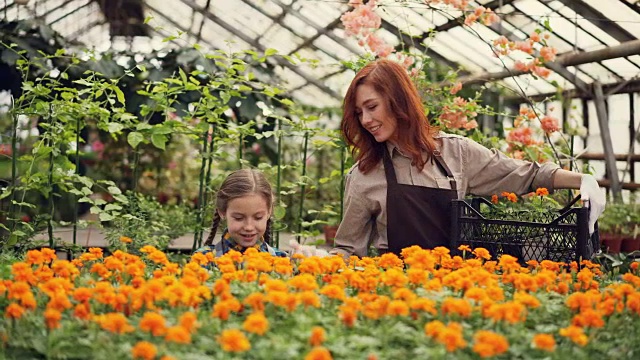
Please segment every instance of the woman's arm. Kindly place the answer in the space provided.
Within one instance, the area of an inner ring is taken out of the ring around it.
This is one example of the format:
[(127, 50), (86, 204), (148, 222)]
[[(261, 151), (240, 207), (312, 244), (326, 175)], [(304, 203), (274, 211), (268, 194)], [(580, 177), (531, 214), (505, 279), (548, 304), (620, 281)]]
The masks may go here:
[(351, 255), (366, 256), (369, 240), (371, 236), (373, 222), (370, 208), (366, 204), (366, 200), (364, 195), (358, 186), (357, 182), (353, 180), (352, 174), (348, 174), (346, 180), (343, 213), (343, 218), (339, 226), (334, 242), (334, 248), (329, 252), (332, 254), (339, 254), (347, 257)]
[(559, 169), (554, 172), (553, 185), (554, 189), (580, 189), (583, 174), (562, 169)]

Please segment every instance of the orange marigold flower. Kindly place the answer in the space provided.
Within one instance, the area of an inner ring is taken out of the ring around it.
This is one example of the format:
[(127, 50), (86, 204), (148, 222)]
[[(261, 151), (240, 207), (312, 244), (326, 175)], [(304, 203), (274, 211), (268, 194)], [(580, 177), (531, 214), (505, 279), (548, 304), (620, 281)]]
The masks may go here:
[(454, 323), (449, 323), (446, 327), (442, 328), (436, 337), (436, 342), (443, 344), (448, 352), (453, 352), (461, 348), (465, 348), (467, 345), (462, 333), (462, 327), (459, 323), (453, 322)]
[(263, 311), (265, 307), (264, 302), (265, 301), (264, 297), (265, 297), (263, 293), (258, 292), (254, 292), (245, 297), (243, 301), (244, 304), (248, 305), (255, 311)]
[(555, 340), (553, 336), (554, 335), (546, 334), (536, 334), (533, 339), (533, 346), (539, 349), (546, 351), (552, 352), (555, 350), (556, 344)]
[(155, 345), (149, 342), (145, 341), (139, 341), (132, 349), (132, 356), (134, 359), (138, 359), (151, 360), (155, 358), (157, 353), (157, 349)]
[(20, 299), (26, 294), (31, 292), (31, 288), (28, 283), (21, 281), (16, 281), (8, 286), (8, 299)]
[(305, 291), (298, 294), (299, 302), (306, 307), (312, 306), (313, 307), (319, 308), (321, 305), (321, 301), (319, 295), (312, 291)]
[(344, 288), (334, 284), (329, 284), (327, 285), (326, 285), (320, 289), (320, 294), (324, 295), (330, 298), (342, 300), (346, 297)]
[(409, 307), (405, 301), (399, 300), (392, 300), (387, 306), (387, 314), (391, 316), (405, 316), (409, 315)]
[(59, 327), (59, 321), (61, 320), (62, 316), (60, 312), (60, 311), (50, 308), (45, 310), (43, 315), (45, 319), (46, 326), (50, 329), (54, 329)]
[(84, 320), (89, 320), (91, 316), (89, 305), (85, 303), (80, 303), (82, 304), (78, 304), (75, 306), (73, 315), (78, 318)]
[(549, 192), (547, 188), (537, 188), (536, 191), (536, 195), (540, 196), (544, 196), (549, 195)]
[(103, 315), (96, 317), (96, 322), (98, 322), (102, 328), (108, 331), (121, 334), (134, 331), (134, 328), (128, 324), (128, 321), (124, 314), (120, 313), (108, 313)]
[(342, 321), (346, 326), (351, 327), (354, 325), (357, 318), (357, 312), (356, 310), (349, 307), (341, 307), (339, 316)]
[(26, 255), (26, 261), (28, 264), (35, 265), (40, 265), (44, 263), (45, 259), (41, 251), (37, 250), (29, 250)]
[(21, 318), (25, 310), (24, 308), (16, 303), (10, 303), (5, 310), (5, 317), (10, 318), (17, 319)]
[(478, 330), (474, 336), (475, 342), (474, 341), (473, 351), (480, 355), (482, 357), (490, 357), (501, 354), (507, 351), (509, 347), (509, 343), (505, 337), (499, 334), (486, 330)]
[(437, 320), (433, 320), (424, 325), (424, 330), (426, 335), (433, 338), (436, 338), (441, 331), (445, 328), (445, 326), (441, 321)]
[(561, 328), (559, 332), (561, 336), (569, 338), (570, 340), (579, 345), (582, 346), (586, 345), (588, 342), (588, 338), (581, 327), (573, 326), (575, 325), (571, 325), (565, 328)]
[(314, 326), (311, 330), (311, 334), (309, 340), (310, 344), (313, 346), (318, 346), (322, 344), (325, 341), (326, 337), (326, 333), (324, 329), (322, 327), (318, 326)]
[(139, 328), (143, 331), (149, 332), (155, 336), (160, 336), (165, 334), (166, 330), (166, 319), (161, 314), (154, 312), (146, 312), (141, 319), (139, 323)]
[(260, 335), (264, 335), (264, 333), (268, 330), (269, 326), (269, 322), (262, 312), (255, 312), (249, 315), (248, 315), (243, 324), (243, 329), (248, 332), (253, 333)]
[(124, 236), (122, 236), (119, 238), (120, 242), (125, 243), (132, 243), (133, 241), (130, 237)]
[(199, 325), (198, 326), (197, 317), (193, 312), (184, 312), (179, 318), (179, 324), (186, 329), (191, 332), (195, 331)]
[(217, 341), (222, 347), (224, 351), (231, 352), (242, 352), (250, 350), (251, 346), (248, 340), (242, 331), (235, 329), (228, 329), (222, 331), (221, 335), (217, 337)]
[(331, 360), (333, 359), (331, 354), (328, 349), (327, 349), (323, 347), (315, 347), (305, 356), (305, 360)]
[(467, 251), (471, 252), (473, 250), (467, 245), (460, 245), (458, 248), (459, 251)]
[(465, 299), (461, 299), (448, 297), (443, 300), (441, 307), (442, 315), (453, 314), (458, 315), (462, 317), (466, 317), (470, 316), (472, 311), (472, 307), (470, 303)]
[(55, 251), (55, 250), (48, 248), (44, 248), (40, 250), (44, 258), (44, 262), (47, 263), (51, 262), (57, 259), (57, 255)]
[(153, 251), (148, 254), (147, 253), (147, 258), (152, 261), (159, 264), (165, 264), (169, 261), (165, 253), (161, 251), (157, 250)]
[(300, 274), (295, 276), (288, 281), (288, 284), (292, 287), (298, 290), (303, 290), (301, 291), (308, 290), (306, 291), (314, 290), (318, 288), (318, 283), (317, 285), (316, 279), (313, 275), (306, 273)]
[(475, 248), (472, 253), (478, 258), (487, 260), (491, 259), (491, 256), (488, 250), (484, 248), (478, 247), (479, 248)]
[(188, 329), (181, 326), (173, 326), (166, 329), (165, 340), (181, 344), (191, 344), (191, 335)]
[(499, 200), (498, 196), (494, 194), (493, 196), (492, 194), (491, 201), (494, 204), (498, 204)]

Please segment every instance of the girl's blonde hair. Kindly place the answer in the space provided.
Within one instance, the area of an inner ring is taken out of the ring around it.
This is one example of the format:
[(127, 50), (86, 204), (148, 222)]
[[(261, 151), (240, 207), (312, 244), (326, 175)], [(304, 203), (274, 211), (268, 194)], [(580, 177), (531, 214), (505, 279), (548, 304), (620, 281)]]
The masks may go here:
[[(272, 210), (274, 199), (271, 186), (263, 173), (257, 170), (251, 169), (242, 169), (235, 171), (228, 175), (220, 187), (216, 195), (216, 210), (214, 215), (210, 233), (204, 245), (212, 245), (221, 219), (219, 213), (226, 213), (228, 204), (231, 200), (245, 196), (255, 194), (261, 195), (265, 200), (269, 209)], [(271, 241), (271, 218), (268, 218), (264, 239), (269, 245)]]

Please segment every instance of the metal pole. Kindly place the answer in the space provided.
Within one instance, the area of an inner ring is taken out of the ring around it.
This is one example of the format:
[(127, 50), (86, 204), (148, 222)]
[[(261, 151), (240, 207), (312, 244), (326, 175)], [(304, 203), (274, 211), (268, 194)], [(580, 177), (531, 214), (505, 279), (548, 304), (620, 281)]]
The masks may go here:
[(611, 181), (611, 190), (614, 198), (621, 198), (621, 188), (616, 165), (616, 161), (613, 150), (611, 137), (609, 129), (609, 124), (607, 111), (601, 83), (597, 81), (593, 83), (594, 90), (595, 102), (603, 147), (605, 154), (605, 162), (607, 171)]
[[(595, 62), (622, 57), (637, 55), (640, 51), (640, 40), (631, 40), (618, 45), (597, 50), (585, 52), (568, 52), (558, 56), (556, 61), (546, 63), (547, 68), (552, 68), (555, 66), (564, 67), (580, 65)], [(463, 77), (459, 79), (463, 84), (476, 83), (481, 83), (489, 81), (504, 79), (505, 78), (525, 74), (525, 72), (514, 69), (508, 69), (498, 72), (487, 72), (472, 76)]]

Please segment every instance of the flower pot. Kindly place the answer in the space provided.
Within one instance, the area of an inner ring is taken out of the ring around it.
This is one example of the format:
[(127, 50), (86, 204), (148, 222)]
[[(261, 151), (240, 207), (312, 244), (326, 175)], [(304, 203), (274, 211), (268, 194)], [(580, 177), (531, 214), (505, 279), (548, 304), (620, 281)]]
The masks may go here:
[(622, 238), (618, 235), (602, 233), (600, 236), (604, 252), (611, 254), (619, 253), (621, 249)]
[(325, 225), (323, 228), (324, 235), (326, 244), (329, 245), (333, 246), (338, 227), (338, 225)]
[(626, 236), (625, 237), (621, 239), (621, 252), (628, 253), (635, 251), (640, 250), (640, 237), (636, 237)]

